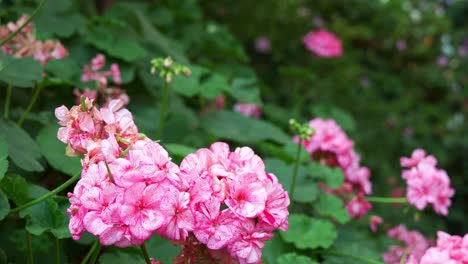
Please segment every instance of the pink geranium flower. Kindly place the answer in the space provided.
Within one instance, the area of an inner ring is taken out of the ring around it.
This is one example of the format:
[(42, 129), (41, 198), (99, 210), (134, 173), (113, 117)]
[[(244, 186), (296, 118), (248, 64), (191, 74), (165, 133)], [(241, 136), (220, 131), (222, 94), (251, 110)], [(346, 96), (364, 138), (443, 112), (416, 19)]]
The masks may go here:
[(321, 30), (313, 31), (304, 36), (303, 41), (307, 49), (313, 52), (318, 56), (327, 58), (338, 57), (342, 56), (343, 52), (342, 47), (341, 40), (336, 37), (333, 33), (327, 31)]

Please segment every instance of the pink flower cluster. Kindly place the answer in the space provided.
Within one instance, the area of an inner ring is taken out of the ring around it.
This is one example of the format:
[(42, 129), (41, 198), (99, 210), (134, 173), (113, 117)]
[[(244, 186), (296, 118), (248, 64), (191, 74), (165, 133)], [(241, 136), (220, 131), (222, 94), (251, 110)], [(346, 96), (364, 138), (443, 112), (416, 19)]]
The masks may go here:
[(249, 117), (258, 118), (262, 115), (262, 111), (261, 107), (257, 104), (240, 103), (236, 103), (234, 106), (234, 111), (239, 113), (245, 116)]
[[(241, 263), (257, 263), (261, 261), (261, 251), (265, 241), (273, 237), (272, 232), (277, 229), (287, 230), (289, 197), (273, 174), (266, 173), (263, 160), (247, 147), (238, 148), (232, 153), (226, 143), (216, 142), (208, 149), (202, 149), (185, 157), (180, 166), (172, 162), (167, 152), (161, 145), (146, 138), (141, 138), (130, 112), (123, 108), (122, 100), (113, 100), (106, 106), (99, 109), (93, 105), (93, 100), (85, 98), (79, 106), (73, 106), (69, 111), (64, 105), (56, 109), (56, 115), (62, 128), (58, 132), (59, 139), (68, 144), (71, 153), (83, 155), (83, 171), (73, 193), (69, 195), (71, 205), (68, 211), (71, 215), (69, 226), (73, 238), (78, 240), (85, 231), (99, 237), (101, 244), (123, 247), (140, 245), (154, 234), (170, 239), (187, 247), (195, 245), (206, 247), (202, 251), (219, 260), (233, 259)], [(197, 258), (196, 254), (188, 255), (185, 247), (183, 253), (178, 259)]]
[(405, 264), (418, 264), (421, 258), (429, 247), (430, 243), (422, 234), (417, 231), (409, 231), (403, 224), (389, 230), (387, 234), (388, 236), (397, 240), (403, 243), (403, 246), (391, 246), (388, 250), (383, 256), (383, 260), (388, 264), (399, 264), (404, 255), (407, 253), (407, 258)]
[(457, 235), (451, 236), (446, 233), (439, 231), (437, 234), (438, 238), (437, 241), (437, 245), (428, 249), (422, 257), (419, 264), (468, 264), (468, 233), (464, 237), (456, 236)]
[[(18, 57), (31, 57), (40, 62), (43, 67), (50, 59), (61, 59), (68, 56), (68, 52), (59, 41), (46, 40), (45, 42), (36, 39), (34, 32), (34, 26), (30, 23), (25, 27), (15, 36), (4, 45), (1, 48), (4, 53)], [(0, 39), (5, 39), (14, 32), (22, 25), (26, 22), (29, 16), (23, 15), (16, 23), (12, 22), (7, 23), (5, 26), (0, 26)]]
[(91, 65), (84, 65), (81, 78), (82, 82), (96, 81), (98, 88), (97, 90), (92, 90), (85, 88), (83, 92), (80, 91), (76, 88), (73, 93), (77, 96), (77, 104), (82, 96), (92, 99), (104, 99), (103, 101), (108, 104), (110, 100), (119, 99), (123, 101), (124, 105), (127, 105), (129, 102), (129, 98), (125, 91), (117, 87), (109, 87), (109, 79), (110, 77), (115, 84), (121, 84), (121, 73), (118, 64), (115, 63), (111, 64), (109, 70), (105, 71), (102, 70), (106, 64), (106, 59), (103, 54), (99, 54), (91, 60)]
[(318, 56), (327, 58), (338, 57), (342, 56), (343, 52), (342, 47), (341, 40), (336, 37), (333, 33), (327, 31), (321, 30), (316, 31), (309, 32), (309, 33), (303, 37), (303, 41), (307, 49), (313, 52)]
[(450, 179), (445, 171), (440, 169), (436, 168), (437, 161), (433, 155), (426, 155), (425, 151), (421, 149), (415, 149), (410, 158), (404, 157), (400, 159), (401, 166), (410, 168), (402, 171), (402, 178), (406, 180), (407, 186), (407, 191), (406, 195), (409, 203), (413, 205), (420, 210), (424, 209), (428, 204), (432, 204), (436, 213), (443, 215), (447, 215), (451, 202), (450, 198), (454, 195), (455, 191), (450, 185)]
[(225, 143), (218, 142), (211, 145), (210, 149), (201, 149), (185, 158), (180, 165), (181, 177), (185, 191), (191, 195), (189, 206), (194, 215), (193, 233), (197, 240), (211, 250), (212, 255), (225, 256), (226, 252), (241, 263), (258, 263), (261, 259), (261, 251), (265, 241), (273, 237), (272, 232), (278, 228), (286, 231), (288, 227), (288, 212), (289, 198), (287, 193), (274, 175), (265, 172), (264, 162), (248, 147), (237, 148), (234, 152), (229, 151), (229, 146)]
[[(365, 214), (371, 208), (371, 204), (365, 200), (364, 195), (372, 193), (372, 185), (370, 181), (370, 170), (366, 167), (360, 166), (360, 156), (354, 151), (354, 143), (338, 125), (334, 120), (324, 120), (320, 118), (314, 118), (309, 123), (310, 127), (315, 131), (310, 140), (302, 140), (303, 147), (311, 154), (311, 159), (325, 165), (332, 167), (338, 167), (343, 170), (345, 177), (345, 182), (341, 188), (333, 192), (347, 196), (353, 193), (357, 195), (347, 205), (348, 212), (350, 216), (358, 218)], [(298, 142), (297, 136), (293, 141)]]

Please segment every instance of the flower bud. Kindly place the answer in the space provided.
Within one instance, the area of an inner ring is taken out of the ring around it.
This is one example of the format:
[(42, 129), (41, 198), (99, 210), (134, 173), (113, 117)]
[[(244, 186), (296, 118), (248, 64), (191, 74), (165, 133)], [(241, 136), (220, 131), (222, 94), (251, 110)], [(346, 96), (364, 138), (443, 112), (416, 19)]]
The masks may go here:
[(164, 59), (164, 67), (168, 68), (171, 67), (172, 63), (173, 65), (173, 59), (172, 61), (171, 57), (168, 57)]

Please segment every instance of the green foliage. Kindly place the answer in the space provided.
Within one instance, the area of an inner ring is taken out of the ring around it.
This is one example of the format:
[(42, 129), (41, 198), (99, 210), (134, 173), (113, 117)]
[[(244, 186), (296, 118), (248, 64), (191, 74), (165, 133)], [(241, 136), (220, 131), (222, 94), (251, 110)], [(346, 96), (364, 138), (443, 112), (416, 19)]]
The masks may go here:
[(304, 249), (329, 248), (333, 243), (337, 237), (337, 232), (335, 226), (329, 221), (317, 219), (301, 214), (293, 214), (289, 216), (289, 230), (285, 232), (284, 231), (280, 232), (283, 239), (287, 242), (293, 243), (298, 249)]
[(7, 161), (8, 153), (8, 146), (6, 140), (2, 137), (0, 135), (0, 181), (2, 180), (4, 176), (7, 171), (8, 167), (8, 159)]
[(0, 119), (0, 134), (4, 137), (8, 144), (8, 152), (9, 156), (14, 163), (19, 167), (27, 171), (43, 171), (43, 167), (40, 162), (40, 159), (42, 156), (40, 149), (36, 142), (32, 139), (26, 131), (15, 124), (9, 122), (5, 122)]
[(343, 171), (339, 168), (333, 168), (323, 165), (320, 164), (316, 162), (311, 162), (308, 166), (308, 168), (313, 177), (323, 182), (329, 187), (333, 189), (340, 187), (344, 180), (344, 178)]
[(45, 127), (40, 130), (36, 140), (42, 153), (50, 165), (57, 170), (69, 175), (73, 175), (81, 170), (81, 165), (80, 161), (78, 157), (70, 157), (64, 158), (65, 152), (65, 144), (58, 140), (57, 136), (57, 132), (59, 127), (58, 125), (50, 125)]
[[(217, 111), (215, 112), (208, 113), (201, 117), (201, 127), (210, 134), (223, 139), (227, 139), (245, 143), (251, 143), (266, 140), (271, 140), (280, 143), (286, 143), (290, 138), (281, 130), (275, 126), (265, 121), (252, 119), (244, 116), (238, 113), (227, 111)], [(258, 131), (264, 131), (268, 133), (258, 133)]]
[(32, 58), (15, 58), (9, 55), (3, 54), (5, 53), (0, 53), (0, 80), (6, 84), (11, 85), (15, 87), (26, 88), (32, 87), (36, 81), (40, 81), (42, 78), (42, 69), (40, 63)]
[(350, 218), (346, 210), (342, 201), (337, 197), (333, 195), (327, 194), (322, 194), (319, 198), (317, 203), (314, 205), (314, 209), (322, 216), (327, 216), (331, 217), (340, 223), (343, 224), (349, 221)]
[(28, 188), (28, 184), (24, 178), (18, 175), (14, 174), (10, 174), (5, 177), (0, 183), (0, 187), (7, 196), (17, 205), (21, 205), (29, 201), (30, 197), (29, 196)]
[(7, 196), (0, 190), (0, 221), (4, 219), (8, 214), (10, 211), (10, 207)]
[(318, 264), (318, 262), (314, 261), (308, 257), (304, 256), (298, 255), (295, 253), (287, 253), (289, 254), (280, 255), (282, 256), (278, 257), (277, 262), (279, 264), (287, 264), (291, 263), (306, 264)]

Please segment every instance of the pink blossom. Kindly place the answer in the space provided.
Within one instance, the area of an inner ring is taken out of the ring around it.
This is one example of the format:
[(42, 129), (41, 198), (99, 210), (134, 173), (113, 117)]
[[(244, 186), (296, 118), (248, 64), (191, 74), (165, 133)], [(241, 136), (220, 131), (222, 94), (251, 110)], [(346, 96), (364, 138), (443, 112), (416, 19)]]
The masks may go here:
[(375, 233), (377, 230), (378, 225), (383, 223), (383, 219), (379, 216), (373, 215), (372, 217), (371, 215), (370, 222), (370, 227), (371, 231)]
[(452, 236), (444, 232), (439, 231), (437, 234), (438, 238), (437, 241), (437, 245), (428, 249), (422, 257), (420, 264), (443, 264), (447, 263), (452, 264), (464, 264), (468, 263), (468, 235), (461, 237), (456, 235)]
[(429, 242), (422, 234), (417, 231), (408, 231), (404, 225), (400, 225), (388, 231), (387, 235), (391, 238), (395, 239), (403, 243), (405, 246), (391, 246), (388, 250), (383, 256), (383, 260), (388, 264), (400, 264), (400, 261), (407, 251), (407, 260), (405, 264), (419, 263), (420, 260), (424, 253), (430, 246)]
[(260, 36), (255, 39), (255, 48), (257, 52), (262, 53), (267, 53), (271, 51), (271, 42), (269, 38), (264, 36)]
[(259, 105), (255, 104), (239, 103), (238, 103), (234, 105), (234, 111), (235, 111), (245, 116), (250, 117), (258, 118), (261, 116), (262, 112), (262, 111)]
[(104, 67), (105, 63), (105, 56), (103, 54), (99, 54), (91, 60), (91, 68), (94, 72), (95, 71), (99, 70)]
[(451, 202), (450, 198), (454, 195), (454, 190), (450, 185), (450, 179), (445, 171), (436, 168), (437, 161), (433, 155), (426, 156), (425, 151), (417, 148), (413, 153), (411, 158), (401, 157), (401, 165), (409, 167), (411, 169), (403, 170), (402, 175), (403, 179), (405, 179), (407, 184), (407, 191), (406, 195), (409, 203), (413, 205), (419, 210), (423, 210), (428, 204), (432, 204), (436, 213), (443, 215), (447, 215)]
[(363, 195), (358, 195), (358, 197), (351, 199), (346, 206), (349, 215), (354, 218), (359, 218), (366, 214), (372, 207), (372, 205), (366, 200), (365, 199)]
[(316, 31), (312, 31), (305, 35), (303, 39), (304, 44), (305, 44), (307, 49), (313, 52), (318, 56), (327, 58), (338, 57), (342, 56), (343, 52), (342, 47), (341, 40), (336, 37), (333, 33), (327, 31), (321, 30)]

